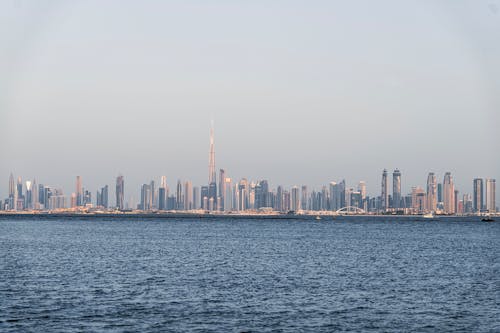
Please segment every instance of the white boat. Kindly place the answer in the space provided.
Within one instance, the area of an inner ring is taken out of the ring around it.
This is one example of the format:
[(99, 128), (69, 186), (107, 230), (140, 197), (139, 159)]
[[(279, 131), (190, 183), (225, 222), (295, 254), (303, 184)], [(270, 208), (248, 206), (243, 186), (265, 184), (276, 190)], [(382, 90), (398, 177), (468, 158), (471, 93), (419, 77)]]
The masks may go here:
[(422, 217), (426, 219), (434, 219), (435, 217), (433, 213), (431, 211), (430, 213), (424, 214)]
[(320, 216), (316, 216), (315, 219), (316, 220), (321, 220), (321, 217)]

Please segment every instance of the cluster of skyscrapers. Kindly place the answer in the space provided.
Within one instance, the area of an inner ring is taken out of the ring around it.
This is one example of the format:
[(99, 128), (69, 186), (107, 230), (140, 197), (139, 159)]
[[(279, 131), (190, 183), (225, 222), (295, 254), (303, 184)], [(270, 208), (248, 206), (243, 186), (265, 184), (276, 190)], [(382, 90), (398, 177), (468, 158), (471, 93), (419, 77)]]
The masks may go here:
[(389, 173), (383, 169), (380, 196), (368, 197), (365, 181), (359, 182), (356, 188), (346, 186), (345, 180), (330, 183), (319, 190), (309, 190), (307, 186), (295, 186), (289, 189), (282, 186), (272, 190), (267, 180), (251, 181), (244, 178), (236, 182), (226, 175), (226, 171), (220, 168), (218, 180), (215, 165), (214, 131), (212, 126), (210, 132), (208, 183), (200, 187), (193, 186), (192, 181), (177, 181), (175, 188), (169, 188), (166, 177), (162, 175), (158, 188), (153, 180), (140, 187), (140, 201), (137, 205), (131, 200), (125, 203), (125, 183), (123, 175), (116, 177), (115, 200), (112, 205), (109, 200), (109, 189), (108, 184), (98, 190), (93, 201), (91, 192), (83, 187), (82, 177), (77, 176), (75, 192), (67, 199), (60, 188), (37, 184), (36, 180), (23, 182), (20, 176), (16, 181), (11, 173), (9, 180), (9, 196), (0, 205), (0, 210), (19, 211), (42, 210), (50, 211), (66, 209), (79, 210), (83, 209), (101, 210), (180, 211), (239, 212), (293, 212), (322, 211), (391, 214), (421, 214), (425, 213), (460, 214), (495, 213), (497, 209), (496, 204), (496, 179), (473, 179), (473, 194), (461, 194), (455, 187), (452, 174), (446, 171), (442, 182), (438, 182), (436, 175), (432, 172), (428, 174), (426, 188), (412, 187), (410, 194), (402, 195), (402, 172), (396, 168), (392, 174), (392, 193), (389, 187)]

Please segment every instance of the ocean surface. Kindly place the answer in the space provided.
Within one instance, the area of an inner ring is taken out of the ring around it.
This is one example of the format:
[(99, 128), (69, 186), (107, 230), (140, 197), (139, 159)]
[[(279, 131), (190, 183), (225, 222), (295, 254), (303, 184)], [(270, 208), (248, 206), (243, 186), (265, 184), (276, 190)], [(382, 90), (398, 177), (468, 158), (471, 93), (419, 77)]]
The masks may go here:
[(345, 217), (334, 220), (186, 219), (125, 219), (13, 220), (5, 217), (0, 220), (0, 332), (295, 332), (299, 331), (320, 332), (344, 331), (371, 332), (500, 332), (500, 223), (478, 222), (477, 218), (450, 218), (426, 222), (408, 218)]

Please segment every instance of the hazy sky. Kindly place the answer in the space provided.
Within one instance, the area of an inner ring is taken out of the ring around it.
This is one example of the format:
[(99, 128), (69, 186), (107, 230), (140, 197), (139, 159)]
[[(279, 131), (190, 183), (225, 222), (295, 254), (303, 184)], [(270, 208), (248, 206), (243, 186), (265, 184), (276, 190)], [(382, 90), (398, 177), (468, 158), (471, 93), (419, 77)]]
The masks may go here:
[(269, 179), (272, 186), (308, 184), (317, 187), (344, 178), (351, 187), (365, 179), (370, 194), (379, 194), (381, 170), (400, 168), (403, 174), (403, 190), (408, 193), (412, 185), (424, 185), (428, 171), (436, 172), (441, 182), (445, 171), (451, 171), (461, 192), (472, 192), (472, 177), (500, 177), (499, 137), (500, 105), (500, 0), (442, 1), (50, 1), (11, 1), (0, 1), (0, 198), (6, 197), (10, 172), (45, 184), (59, 186), (68, 194), (74, 191), (75, 175), (82, 175), (85, 186), (93, 191), (105, 184), (113, 185), (118, 173), (125, 175), (126, 197), (138, 197), (140, 184), (165, 174), (171, 187), (179, 178), (199, 185), (207, 182), (209, 119), (214, 118), (217, 168), (225, 168), (231, 178)]

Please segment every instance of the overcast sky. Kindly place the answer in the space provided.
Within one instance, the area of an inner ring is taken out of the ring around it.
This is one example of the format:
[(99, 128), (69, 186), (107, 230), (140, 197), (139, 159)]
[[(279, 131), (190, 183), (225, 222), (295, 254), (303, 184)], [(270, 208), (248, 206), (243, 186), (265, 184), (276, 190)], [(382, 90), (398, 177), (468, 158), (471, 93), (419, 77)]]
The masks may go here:
[(166, 174), (170, 187), (180, 178), (199, 185), (207, 182), (210, 119), (215, 121), (216, 165), (233, 178), (268, 179), (272, 186), (309, 184), (313, 188), (345, 178), (351, 187), (365, 179), (369, 194), (379, 194), (381, 170), (401, 168), (404, 193), (414, 185), (424, 186), (428, 171), (436, 172), (441, 182), (445, 171), (451, 171), (460, 192), (472, 192), (472, 177), (500, 177), (499, 137), (500, 103), (500, 1), (383, 1), (14, 1), (0, 1), (0, 199), (7, 196), (9, 174), (64, 188), (66, 195), (74, 191), (75, 175), (82, 175), (85, 187), (93, 191), (105, 184), (113, 185), (118, 173), (125, 175), (126, 199), (139, 196), (139, 185)]

